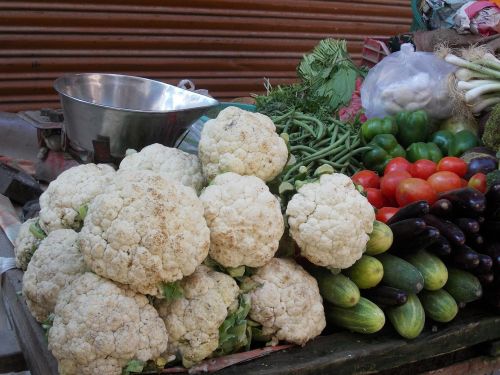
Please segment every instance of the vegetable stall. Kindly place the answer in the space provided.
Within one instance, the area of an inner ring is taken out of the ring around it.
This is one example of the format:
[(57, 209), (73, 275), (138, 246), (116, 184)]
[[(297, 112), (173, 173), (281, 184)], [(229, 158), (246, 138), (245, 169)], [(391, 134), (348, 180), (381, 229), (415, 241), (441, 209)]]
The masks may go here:
[[(40, 210), (22, 223), (12, 248), (2, 237), (2, 256), (15, 256), (17, 269), (4, 274), (5, 302), (33, 374), (139, 374), (216, 371), (270, 374), (293, 373), (351, 373), (399, 370), (426, 371), (429, 358), (438, 357), (448, 364), (485, 352), (497, 357), (500, 337), (500, 176), (498, 161), (498, 91), (500, 63), (486, 48), (437, 49), (435, 53), (418, 52), (408, 43), (369, 70), (353, 63), (342, 40), (324, 39), (297, 66), (298, 84), (274, 87), (266, 81), (267, 94), (255, 96), (255, 106), (247, 110), (231, 105), (219, 110), (202, 125), (201, 134), (187, 134), (176, 148), (155, 144), (127, 152), (117, 165), (86, 163), (68, 169), (51, 182), (39, 198)], [(483, 130), (477, 125), (475, 115), (490, 113)], [(188, 137), (194, 138), (195, 152), (185, 152)], [(405, 63), (406, 73), (394, 70)]]

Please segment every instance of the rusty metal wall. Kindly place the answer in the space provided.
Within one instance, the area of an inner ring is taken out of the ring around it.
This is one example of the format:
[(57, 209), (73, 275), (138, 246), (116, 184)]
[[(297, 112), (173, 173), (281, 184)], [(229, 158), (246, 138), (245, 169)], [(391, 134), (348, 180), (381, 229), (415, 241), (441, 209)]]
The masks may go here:
[(0, 2), (0, 111), (15, 111), (58, 106), (57, 97), (52, 88), (53, 79), (65, 73), (76, 72), (114, 72), (148, 77), (175, 84), (182, 78), (192, 79), (199, 88), (207, 88), (216, 98), (224, 100), (263, 91), (263, 77), (269, 78), (274, 85), (294, 81), (296, 65), (303, 53), (309, 50), (323, 37), (346, 38), (353, 57), (360, 60), (364, 36), (380, 37), (389, 36), (408, 31), (411, 21), (410, 1), (406, 0), (369, 0), (347, 1), (283, 0), (95, 0), (27, 1), (9, 0)]

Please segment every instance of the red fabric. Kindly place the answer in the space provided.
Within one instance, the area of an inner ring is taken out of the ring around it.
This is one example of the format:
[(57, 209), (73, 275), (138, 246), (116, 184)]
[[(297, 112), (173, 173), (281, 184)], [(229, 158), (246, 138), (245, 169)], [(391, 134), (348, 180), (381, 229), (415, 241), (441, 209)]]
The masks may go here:
[(361, 113), (359, 118), (360, 122), (364, 123), (368, 119), (363, 112), (362, 114), (362, 105), (361, 101), (360, 92), (362, 80), (359, 76), (356, 81), (355, 89), (352, 95), (351, 101), (348, 106), (340, 109), (339, 112), (339, 117), (341, 121), (346, 122), (350, 122), (355, 120), (359, 113)]

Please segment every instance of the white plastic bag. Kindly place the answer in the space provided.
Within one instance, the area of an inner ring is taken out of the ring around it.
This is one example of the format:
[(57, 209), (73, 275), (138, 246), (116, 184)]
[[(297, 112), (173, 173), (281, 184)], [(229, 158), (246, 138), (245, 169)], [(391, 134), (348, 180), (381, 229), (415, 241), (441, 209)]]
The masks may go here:
[(450, 117), (452, 113), (452, 102), (448, 90), (448, 77), (456, 68), (433, 54), (426, 52), (415, 52), (412, 44), (402, 44), (401, 50), (386, 57), (370, 70), (361, 88), (361, 98), (363, 107), (368, 118), (392, 115), (402, 111), (425, 110), (431, 119), (444, 119)]

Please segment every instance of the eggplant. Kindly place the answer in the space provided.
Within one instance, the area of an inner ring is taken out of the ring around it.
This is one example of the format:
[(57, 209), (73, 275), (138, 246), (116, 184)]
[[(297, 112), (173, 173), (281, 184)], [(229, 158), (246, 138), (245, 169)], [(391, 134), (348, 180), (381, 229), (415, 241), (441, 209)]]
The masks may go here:
[(482, 249), (485, 242), (484, 237), (480, 234), (471, 234), (467, 236), (466, 237), (466, 245), (474, 249), (478, 250)]
[(493, 284), (495, 278), (493, 273), (486, 273), (484, 274), (476, 275), (482, 286), (486, 286), (485, 287), (490, 285)]
[(473, 218), (455, 218), (451, 220), (466, 234), (466, 235), (478, 233), (480, 229), (480, 226), (479, 221)]
[(388, 225), (404, 220), (408, 219), (421, 217), (429, 212), (429, 205), (427, 201), (423, 200), (419, 201), (415, 201), (399, 209), (386, 223)]
[(408, 240), (418, 235), (423, 232), (426, 226), (426, 222), (420, 218), (410, 218), (412, 219), (407, 219), (396, 222), (389, 225), (393, 235), (393, 242), (399, 242)]
[(386, 307), (387, 306), (398, 306), (402, 305), (406, 303), (408, 298), (408, 293), (400, 289), (395, 288), (387, 286), (380, 285), (373, 288), (367, 289), (362, 291), (363, 296), (364, 296), (376, 304)]
[(497, 169), (497, 162), (496, 158), (490, 155), (482, 154), (482, 155), (471, 159), (468, 163), (468, 166), (466, 174), (464, 177), (468, 181), (474, 174), (478, 173), (482, 173), (487, 174)]
[(433, 227), (437, 228), (442, 236), (446, 237), (450, 244), (459, 246), (464, 244), (466, 239), (464, 234), (457, 225), (449, 221), (440, 218), (431, 214), (426, 214), (423, 218), (426, 224)]
[[(485, 195), (487, 207), (486, 208), (486, 215), (490, 218), (497, 218), (496, 216), (500, 210), (500, 183), (495, 183), (488, 189)], [(500, 216), (498, 218), (500, 221)]]
[(422, 232), (418, 235), (406, 241), (394, 241), (389, 251), (390, 252), (403, 255), (414, 252), (427, 247), (437, 242), (440, 236), (439, 230), (436, 227), (426, 226)]
[(473, 269), (473, 274), (478, 275), (489, 273), (492, 271), (493, 265), (493, 258), (488, 255), (482, 254), (478, 254), (479, 258), (479, 262), (478, 266)]
[(493, 242), (491, 243), (487, 243), (482, 251), (487, 255), (491, 257), (492, 261), (492, 267), (493, 271), (499, 274), (500, 274), (500, 242)]
[(484, 223), (486, 219), (485, 218), (484, 216), (478, 216), (476, 219), (480, 225), (481, 224)]
[(452, 250), (451, 246), (449, 242), (444, 236), (440, 235), (436, 241), (436, 242), (428, 246), (427, 245), (427, 250), (440, 257), (446, 257), (450, 255)]
[(480, 216), (485, 210), (486, 206), (486, 200), (484, 194), (473, 188), (467, 187), (456, 189), (447, 192), (441, 193), (439, 197), (447, 199), (451, 201), (453, 206), (454, 213), (458, 214), (459, 216), (474, 217)]
[(430, 208), (429, 212), (434, 215), (440, 217), (447, 217), (452, 215), (452, 211), (453, 207), (451, 202), (447, 199), (439, 199), (430, 206)]
[(465, 270), (471, 270), (475, 268), (479, 265), (480, 260), (479, 259), (479, 254), (468, 246), (463, 245), (459, 246), (453, 247), (451, 255), (452, 262), (458, 267)]

